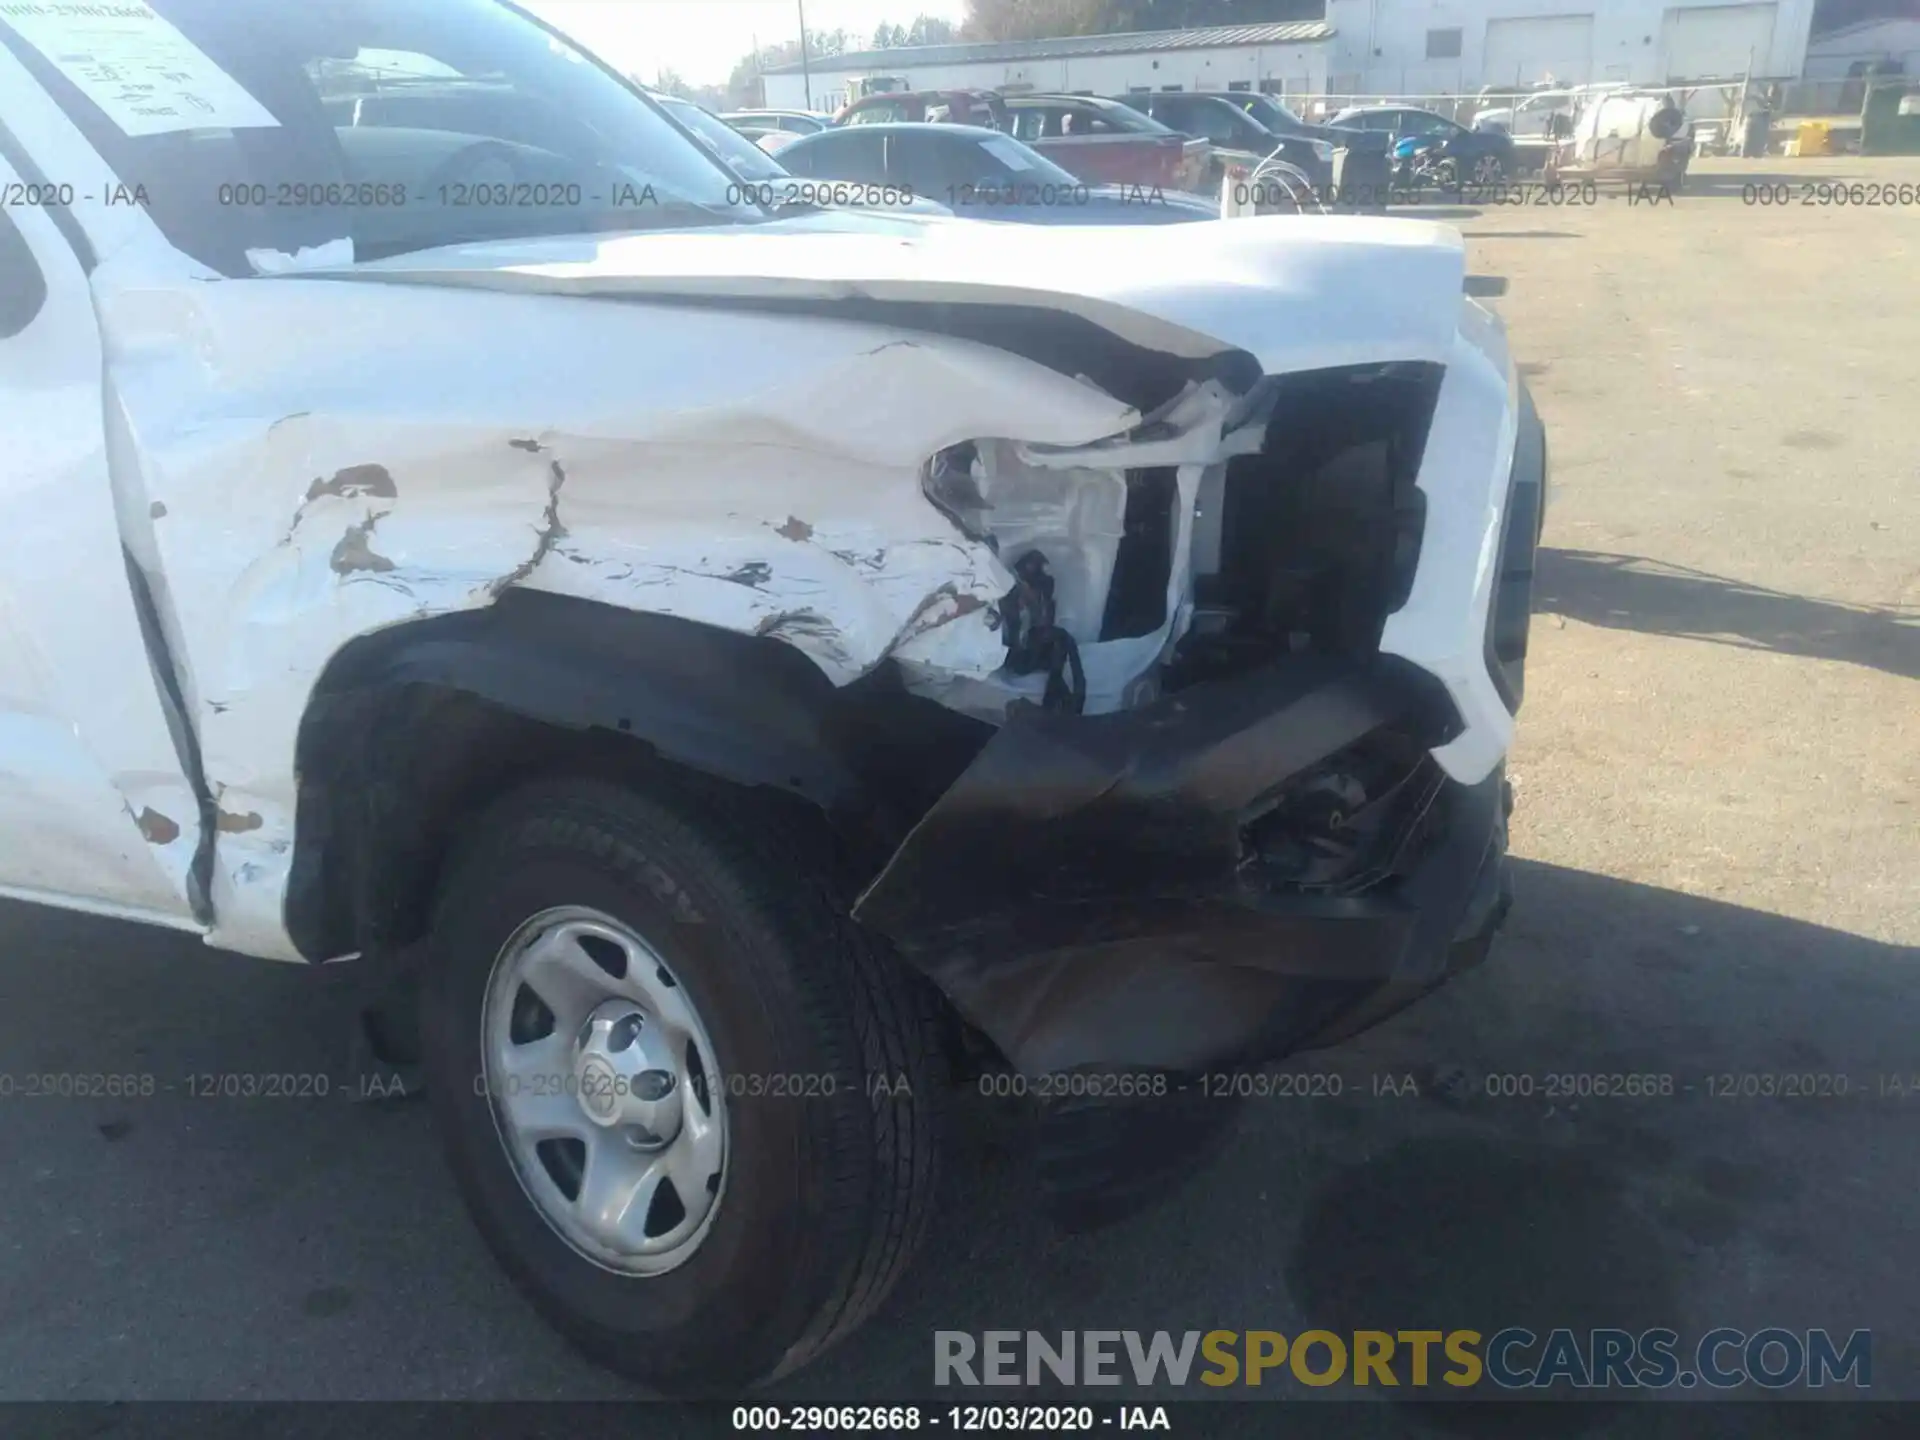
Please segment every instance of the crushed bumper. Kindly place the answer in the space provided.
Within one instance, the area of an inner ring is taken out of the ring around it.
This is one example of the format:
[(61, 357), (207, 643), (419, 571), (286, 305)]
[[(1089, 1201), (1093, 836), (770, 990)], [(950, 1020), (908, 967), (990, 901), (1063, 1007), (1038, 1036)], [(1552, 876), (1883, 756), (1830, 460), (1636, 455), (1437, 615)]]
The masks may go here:
[[(1198, 1077), (1258, 1065), (1359, 1034), (1485, 957), (1511, 903), (1506, 852), (1511, 793), (1492, 743), (1487, 764), (1458, 779), (1444, 763), (1481, 688), (1509, 722), (1521, 699), (1533, 562), (1547, 490), (1545, 435), (1523, 387), (1516, 413), (1497, 427), (1511, 447), (1496, 479), (1498, 564), (1477, 578), (1473, 616), (1486, 627), (1473, 686), (1396, 654), (1356, 661), (1291, 655), (1257, 671), (1183, 690), (1140, 708), (1092, 716), (1018, 710), (914, 829), (856, 906), (856, 916), (887, 935), (1027, 1077), (1085, 1076), (1042, 1103), (1040, 1161), (1044, 1198), (1067, 1224), (1094, 1224), (1136, 1208), (1194, 1165), (1229, 1126), (1235, 1107)], [(1342, 872), (1290, 878), (1267, 863), (1262, 835), (1289, 818), (1318, 781), (1381, 750), (1419, 755), (1416, 767), (1383, 788), (1372, 770), (1366, 806), (1384, 850)]]
[(1137, 710), (1089, 717), (1030, 710), (1014, 717), (924, 819), (858, 904), (857, 917), (888, 935), (1025, 1074), (1075, 1071), (1201, 1073), (1219, 1067), (1258, 1064), (1353, 1033), (1417, 997), (1481, 953), (1504, 911), (1505, 785), (1499, 769), (1475, 786), (1435, 778), (1425, 792), (1409, 784), (1403, 815), (1388, 817), (1390, 862), (1347, 884), (1307, 888), (1272, 885), (1248, 850), (1250, 829), (1296, 781), (1379, 736), (1429, 728), (1434, 697), (1410, 667), (1294, 660), (1263, 672), (1195, 688)]
[(1108, 1222), (1144, 1205), (1198, 1166), (1229, 1128), (1237, 1107), (1200, 1078), (1335, 1042), (1374, 1024), (1484, 957), (1510, 903), (1505, 849), (1509, 792), (1501, 768), (1471, 786), (1432, 773), (1389, 824), (1392, 862), (1349, 893), (1271, 887), (1248, 856), (1250, 821), (1297, 777), (1315, 773), (1378, 736), (1429, 723), (1431, 692), (1410, 669), (1292, 662), (1267, 672), (1196, 688), (1139, 710), (1086, 718), (1028, 711), (1006, 725), (923, 821), (861, 900), (855, 914), (890, 936), (1027, 1077), (1042, 1077), (1038, 1158), (1043, 1203), (1058, 1221), (1076, 1229)]

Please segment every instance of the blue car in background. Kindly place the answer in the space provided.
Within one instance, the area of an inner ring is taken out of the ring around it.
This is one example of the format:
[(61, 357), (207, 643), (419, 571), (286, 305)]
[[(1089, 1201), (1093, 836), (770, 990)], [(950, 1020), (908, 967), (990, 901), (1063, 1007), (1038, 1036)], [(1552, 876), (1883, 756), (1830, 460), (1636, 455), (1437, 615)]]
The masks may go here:
[(1011, 135), (983, 127), (925, 122), (899, 122), (838, 127), (796, 139), (780, 151), (779, 165), (791, 174), (804, 178), (910, 190), (918, 199), (935, 201), (961, 217), (1005, 222), (1096, 225), (1181, 223), (1221, 218), (1219, 201), (1175, 191), (1083, 182)]
[(1481, 189), (1496, 187), (1519, 169), (1512, 137), (1500, 129), (1475, 130), (1428, 110), (1409, 106), (1378, 105), (1348, 108), (1332, 116), (1331, 125), (1341, 129), (1385, 133), (1390, 139), (1395, 182), (1410, 185), (1426, 177), (1450, 190), (1469, 186)]

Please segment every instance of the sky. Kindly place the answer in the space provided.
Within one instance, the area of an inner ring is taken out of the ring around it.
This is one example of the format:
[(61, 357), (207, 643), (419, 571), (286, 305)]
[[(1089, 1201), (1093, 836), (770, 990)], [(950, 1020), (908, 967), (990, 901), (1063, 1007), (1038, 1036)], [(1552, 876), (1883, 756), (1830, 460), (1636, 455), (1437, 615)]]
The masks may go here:
[[(764, 45), (799, 37), (798, 0), (523, 0), (533, 10), (620, 69), (651, 83), (662, 67), (669, 67), (694, 84), (723, 84), (737, 61), (752, 52), (756, 38)], [(965, 0), (804, 0), (807, 28), (816, 32), (844, 27), (864, 45), (881, 22), (907, 25), (921, 13), (960, 22)]]

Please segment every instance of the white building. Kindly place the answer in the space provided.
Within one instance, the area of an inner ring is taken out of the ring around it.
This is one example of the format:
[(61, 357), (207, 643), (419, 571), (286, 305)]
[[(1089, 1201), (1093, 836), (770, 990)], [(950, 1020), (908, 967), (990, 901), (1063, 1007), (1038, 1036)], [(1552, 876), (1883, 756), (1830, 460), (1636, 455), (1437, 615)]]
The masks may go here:
[(1815, 37), (1810, 44), (1804, 73), (1807, 79), (1842, 79), (1862, 74), (1877, 61), (1889, 60), (1902, 63), (1908, 76), (1920, 76), (1920, 18), (1885, 18), (1863, 22)]
[(1470, 94), (1485, 85), (1512, 85), (1550, 78), (1571, 83), (1617, 80), (1643, 84), (1743, 77), (1787, 78), (1801, 75), (1816, 0), (1768, 0), (1764, 3), (1727, 3), (1723, 0), (1326, 0), (1327, 19), (1337, 30), (1334, 91), (1415, 94)]
[[(1324, 93), (1333, 28), (1320, 20), (1243, 26), (1067, 37), (1029, 41), (966, 43), (884, 49), (814, 59), (810, 67), (813, 109), (837, 110), (864, 80), (890, 76), (901, 90), (991, 89), (1009, 93), (1054, 92), (1118, 95), (1136, 89), (1263, 90), (1278, 94)], [(765, 71), (766, 105), (776, 108), (800, 108), (806, 104), (801, 67), (796, 63)]]
[[(1815, 0), (1728, 3), (1724, 0), (1325, 0), (1325, 19), (1261, 25), (888, 49), (821, 58), (811, 65), (813, 108), (836, 109), (865, 81), (890, 76), (900, 89), (984, 89), (1119, 94), (1142, 89), (1254, 89), (1279, 94), (1470, 95), (1486, 85), (1508, 85), (1549, 78), (1571, 83), (1616, 80), (1645, 84), (1718, 79), (1799, 77), (1806, 62)], [(803, 76), (798, 63), (766, 71), (767, 105), (787, 109), (805, 104)]]

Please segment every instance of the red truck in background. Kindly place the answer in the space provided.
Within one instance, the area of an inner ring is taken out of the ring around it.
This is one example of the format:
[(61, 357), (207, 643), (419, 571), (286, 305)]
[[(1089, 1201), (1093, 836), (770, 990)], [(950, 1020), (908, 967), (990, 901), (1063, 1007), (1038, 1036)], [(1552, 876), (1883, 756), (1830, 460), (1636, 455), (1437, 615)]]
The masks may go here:
[(987, 126), (1014, 135), (1079, 179), (1091, 182), (1198, 192), (1207, 181), (1212, 147), (1206, 140), (1189, 139), (1129, 107), (1112, 101), (1075, 95), (1026, 95), (1010, 98), (989, 90), (876, 92), (853, 101), (834, 119), (836, 125), (934, 121)]

